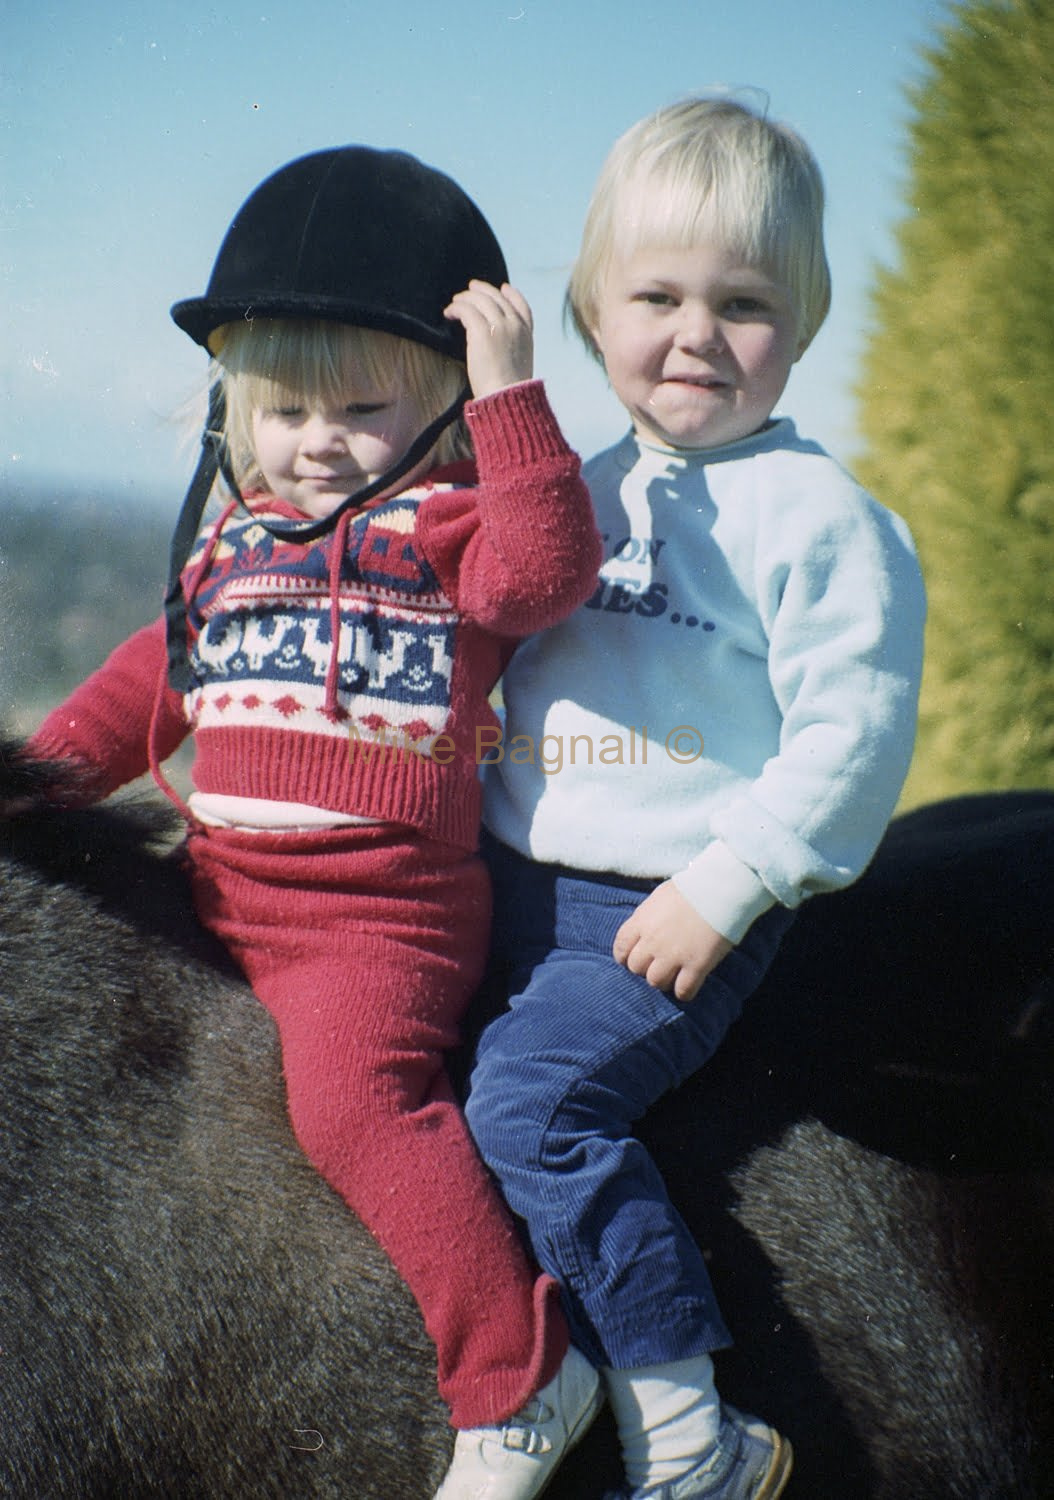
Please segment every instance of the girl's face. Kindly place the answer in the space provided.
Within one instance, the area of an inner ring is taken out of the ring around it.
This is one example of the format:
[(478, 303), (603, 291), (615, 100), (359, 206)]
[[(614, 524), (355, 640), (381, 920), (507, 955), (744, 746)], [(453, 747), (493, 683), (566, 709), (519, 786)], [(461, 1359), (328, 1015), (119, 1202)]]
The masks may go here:
[[(321, 518), (329, 515), (344, 499), (387, 472), (405, 453), (426, 424), (410, 395), (363, 387), (347, 392), (339, 405), (292, 404), (253, 411), (252, 432), (256, 459), (269, 491), (308, 517)], [(427, 457), (392, 488), (403, 488), (428, 468)]]
[(738, 257), (710, 243), (692, 247), (644, 247), (611, 262), (598, 302), (592, 333), (614, 391), (628, 411), (639, 437), (674, 448), (703, 449), (736, 441), (758, 430), (770, 416), (805, 345), (798, 332), (798, 313), (789, 289), (774, 282), (760, 268), (743, 265)]

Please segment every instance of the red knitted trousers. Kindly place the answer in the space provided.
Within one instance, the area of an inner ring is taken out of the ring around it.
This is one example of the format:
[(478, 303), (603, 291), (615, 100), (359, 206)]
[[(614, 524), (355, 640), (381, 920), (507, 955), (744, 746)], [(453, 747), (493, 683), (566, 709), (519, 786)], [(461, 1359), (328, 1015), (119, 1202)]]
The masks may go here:
[(478, 858), (384, 825), (309, 832), (257, 833), (195, 828), (187, 839), (196, 904), (202, 921), (223, 940), (278, 1025), (292, 1126), (307, 1157), (373, 1232), (416, 1298), (438, 1355), (439, 1388), (457, 1428), (497, 1423), (512, 1413), (553, 1376), (567, 1348), (567, 1334), (553, 1282), (530, 1267), (505, 1206), (475, 1151), (443, 1066), (443, 1053), (458, 1041), (458, 1024), (481, 975), (489, 926), (489, 886)]

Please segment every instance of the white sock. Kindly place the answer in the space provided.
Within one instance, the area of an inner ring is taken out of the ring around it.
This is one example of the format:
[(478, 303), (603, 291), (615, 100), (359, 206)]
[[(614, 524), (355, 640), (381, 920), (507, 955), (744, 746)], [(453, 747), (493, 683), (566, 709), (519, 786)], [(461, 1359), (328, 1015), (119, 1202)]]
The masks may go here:
[(717, 1440), (720, 1423), (720, 1401), (714, 1382), (713, 1363), (705, 1354), (685, 1360), (627, 1370), (603, 1369), (603, 1374), (619, 1433), (627, 1478), (634, 1489), (666, 1482), (685, 1474)]

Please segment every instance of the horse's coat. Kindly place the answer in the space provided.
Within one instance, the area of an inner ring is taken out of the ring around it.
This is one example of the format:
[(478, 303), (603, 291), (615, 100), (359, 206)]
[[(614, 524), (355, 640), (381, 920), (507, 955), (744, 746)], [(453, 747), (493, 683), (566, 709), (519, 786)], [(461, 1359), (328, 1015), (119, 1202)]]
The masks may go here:
[[(271, 1021), (193, 921), (179, 867), (151, 848), (141, 817), (107, 808), (65, 813), (32, 806), (0, 827), (0, 1493), (22, 1500), (170, 1496), (185, 1500), (428, 1500), (445, 1468), (452, 1438), (434, 1388), (434, 1361), (413, 1303), (372, 1241), (298, 1154), (287, 1123)], [(1039, 1500), (1050, 1478), (1054, 1111), (1050, 1100), (1054, 794), (1007, 793), (940, 804), (899, 819), (858, 886), (805, 908), (771, 976), (712, 1064), (650, 1116), (644, 1129), (694, 1230), (711, 1251), (714, 1279), (738, 1347), (717, 1358), (723, 1394), (783, 1427), (799, 1456), (787, 1500)], [(546, 1493), (553, 1500), (591, 1500), (619, 1476), (612, 1426), (604, 1416)], [(0, 759), (0, 804), (34, 792), (45, 774), (20, 767), (13, 746)]]

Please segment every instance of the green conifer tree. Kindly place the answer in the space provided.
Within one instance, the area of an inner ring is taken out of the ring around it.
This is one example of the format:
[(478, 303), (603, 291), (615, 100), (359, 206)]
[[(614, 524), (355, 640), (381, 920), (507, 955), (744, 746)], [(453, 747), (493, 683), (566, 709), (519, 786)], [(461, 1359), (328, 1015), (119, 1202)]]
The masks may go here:
[(898, 228), (896, 267), (879, 272), (873, 299), (874, 322), (858, 392), (866, 455), (857, 467), (865, 483), (908, 520), (917, 540), (929, 590), (930, 612), (919, 743), (905, 801), (912, 802), (972, 789), (1054, 785), (1054, 0), (966, 0), (953, 8), (937, 45), (924, 54), (924, 73), (911, 91), (908, 213)]

